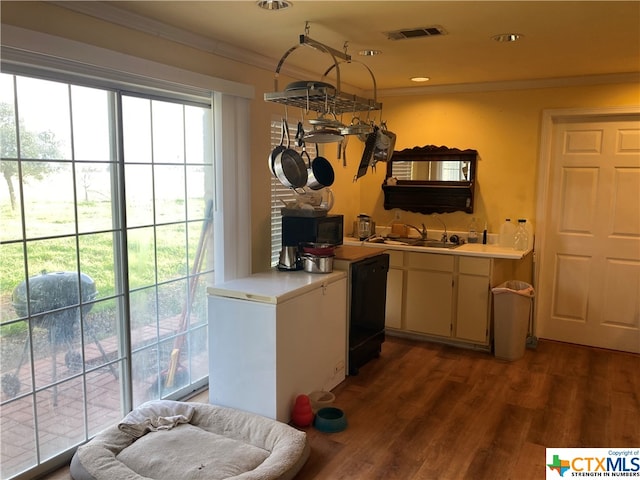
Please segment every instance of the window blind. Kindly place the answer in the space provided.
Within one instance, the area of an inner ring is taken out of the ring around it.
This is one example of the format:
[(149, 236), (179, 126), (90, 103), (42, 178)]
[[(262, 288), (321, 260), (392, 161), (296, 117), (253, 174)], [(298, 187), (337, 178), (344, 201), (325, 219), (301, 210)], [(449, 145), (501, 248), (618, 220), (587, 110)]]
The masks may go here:
[[(281, 208), (284, 206), (283, 201), (288, 202), (296, 199), (296, 195), (293, 189), (286, 187), (279, 181), (277, 177), (271, 174), (268, 164), (266, 167), (267, 171), (271, 178), (271, 216), (270, 220), (271, 224), (271, 266), (277, 265), (279, 258), (279, 254), (282, 247)], [(282, 119), (278, 118), (273, 118), (270, 125), (271, 147), (272, 150), (280, 144)], [(316, 155), (315, 145), (306, 145), (306, 150), (313, 159)], [(289, 132), (290, 138), (294, 138), (296, 133), (296, 125), (289, 124)]]

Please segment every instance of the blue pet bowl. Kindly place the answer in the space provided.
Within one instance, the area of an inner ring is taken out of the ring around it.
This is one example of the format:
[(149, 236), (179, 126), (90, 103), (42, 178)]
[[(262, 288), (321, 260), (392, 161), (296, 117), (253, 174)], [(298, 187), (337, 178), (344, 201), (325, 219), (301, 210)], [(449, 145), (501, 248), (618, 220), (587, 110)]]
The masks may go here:
[(347, 426), (347, 422), (345, 414), (341, 409), (333, 407), (326, 407), (320, 409), (317, 411), (314, 423), (315, 428), (322, 432), (329, 433), (333, 433), (343, 431)]

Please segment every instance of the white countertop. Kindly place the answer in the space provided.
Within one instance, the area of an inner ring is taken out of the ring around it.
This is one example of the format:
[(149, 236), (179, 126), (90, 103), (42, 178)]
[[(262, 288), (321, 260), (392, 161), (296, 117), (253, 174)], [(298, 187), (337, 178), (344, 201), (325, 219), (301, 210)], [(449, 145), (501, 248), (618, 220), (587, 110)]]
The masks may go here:
[(233, 280), (208, 287), (207, 291), (209, 295), (222, 296), (264, 303), (276, 304), (320, 287), (334, 282), (346, 277), (346, 272), (340, 271), (320, 274), (308, 273), (302, 270), (298, 271), (280, 271), (275, 269), (265, 272), (257, 273), (247, 277)]
[(523, 251), (518, 251), (511, 248), (507, 248), (494, 244), (464, 244), (455, 248), (422, 247), (418, 246), (365, 242), (352, 237), (345, 237), (343, 241), (344, 245), (359, 246), (388, 250), (396, 250), (451, 255), (509, 259), (517, 260), (523, 258), (533, 250), (531, 249)]

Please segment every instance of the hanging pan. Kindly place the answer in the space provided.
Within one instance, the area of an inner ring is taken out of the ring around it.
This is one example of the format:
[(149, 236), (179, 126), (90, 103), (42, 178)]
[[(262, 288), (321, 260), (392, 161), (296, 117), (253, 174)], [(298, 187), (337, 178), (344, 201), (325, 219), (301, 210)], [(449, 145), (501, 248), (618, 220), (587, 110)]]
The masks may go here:
[(274, 170), (274, 164), (276, 156), (287, 148), (284, 146), (285, 126), (285, 120), (283, 117), (281, 125), (281, 135), (280, 144), (273, 149), (268, 158), (268, 166), (273, 176), (277, 176)]
[(334, 119), (326, 118), (322, 113), (318, 118), (309, 120), (309, 123), (314, 127), (311, 131), (305, 134), (304, 139), (306, 142), (315, 143), (324, 143), (341, 142), (344, 137), (339, 130), (345, 126), (335, 118), (335, 114), (333, 114)]
[(340, 133), (344, 135), (365, 135), (365, 136), (373, 131), (373, 125), (363, 122), (357, 117), (353, 117), (353, 118), (349, 126), (346, 126), (340, 129)]
[(313, 143), (328, 143), (341, 142), (344, 138), (344, 137), (337, 128), (320, 127), (322, 128), (314, 129), (305, 135), (305, 141)]
[(298, 152), (290, 147), (291, 146), (288, 125), (285, 119), (283, 120), (285, 132), (287, 140), (287, 148), (276, 155), (274, 162), (274, 172), (281, 183), (285, 186), (291, 188), (301, 188), (306, 185), (308, 177), (307, 167), (303, 158)]
[[(313, 161), (309, 161), (308, 178), (306, 186), (313, 190), (319, 190), (325, 187), (329, 187), (334, 183), (335, 175), (332, 165), (326, 158), (317, 154)], [(308, 160), (310, 159), (306, 151), (303, 146), (303, 153), (306, 154)], [(318, 146), (316, 143), (316, 152), (318, 152)]]

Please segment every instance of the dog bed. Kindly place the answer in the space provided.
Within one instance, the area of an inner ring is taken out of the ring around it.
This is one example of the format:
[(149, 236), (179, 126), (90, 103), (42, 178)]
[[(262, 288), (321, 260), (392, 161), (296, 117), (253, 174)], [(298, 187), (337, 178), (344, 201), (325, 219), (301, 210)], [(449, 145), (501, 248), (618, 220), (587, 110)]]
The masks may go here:
[(74, 480), (173, 480), (177, 479), (186, 480), (291, 480), (307, 461), (310, 450), (305, 433), (280, 422), (248, 412), (202, 403), (190, 403), (158, 400), (145, 403), (132, 411), (119, 424), (108, 428), (78, 449), (71, 461), (70, 473)]

